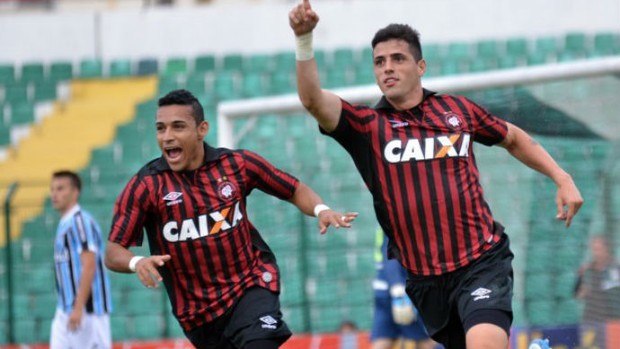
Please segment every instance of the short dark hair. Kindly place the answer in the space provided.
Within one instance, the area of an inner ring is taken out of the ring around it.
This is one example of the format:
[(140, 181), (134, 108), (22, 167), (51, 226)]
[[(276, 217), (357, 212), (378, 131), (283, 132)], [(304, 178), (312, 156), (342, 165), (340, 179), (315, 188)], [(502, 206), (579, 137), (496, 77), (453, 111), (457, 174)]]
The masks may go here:
[(52, 176), (53, 179), (58, 178), (67, 178), (70, 180), (70, 184), (75, 188), (77, 188), (81, 193), (82, 183), (80, 176), (76, 173), (72, 171), (68, 170), (60, 170), (55, 172), (54, 172)]
[(419, 32), (406, 24), (395, 24), (393, 23), (377, 31), (371, 43), (373, 51), (377, 44), (393, 39), (402, 40), (408, 43), (411, 52), (416, 61), (418, 61), (423, 58)]
[(195, 120), (197, 125), (198, 125), (205, 120), (204, 115), (204, 111), (202, 106), (196, 97), (190, 92), (184, 89), (178, 89), (170, 92), (158, 100), (158, 107), (173, 105), (184, 105), (192, 107), (192, 114)]

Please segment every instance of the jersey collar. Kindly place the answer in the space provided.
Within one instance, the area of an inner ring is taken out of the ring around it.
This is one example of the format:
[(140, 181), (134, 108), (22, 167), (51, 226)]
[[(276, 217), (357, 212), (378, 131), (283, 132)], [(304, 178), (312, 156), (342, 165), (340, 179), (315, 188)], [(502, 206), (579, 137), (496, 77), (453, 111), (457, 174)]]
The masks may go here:
[[(386, 98), (385, 96), (382, 96), (378, 103), (375, 105), (375, 109), (376, 109), (396, 110), (395, 109), (389, 102)], [(430, 96), (431, 96), (437, 93), (436, 92), (423, 88), (423, 101)], [(410, 109), (416, 108), (419, 105), (417, 105)]]
[(64, 214), (63, 215), (60, 220), (61, 225), (62, 224), (70, 220), (72, 216), (76, 213), (80, 211), (80, 207), (79, 204), (76, 204)]

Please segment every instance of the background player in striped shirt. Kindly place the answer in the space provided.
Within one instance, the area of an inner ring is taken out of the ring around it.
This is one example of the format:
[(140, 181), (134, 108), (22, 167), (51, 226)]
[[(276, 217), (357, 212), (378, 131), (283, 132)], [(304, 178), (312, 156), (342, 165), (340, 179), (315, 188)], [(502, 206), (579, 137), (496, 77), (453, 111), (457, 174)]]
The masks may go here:
[[(267, 349), (276, 348), (290, 337), (291, 333), (283, 321), (279, 303), (280, 275), (274, 255), (257, 230), (247, 218), (246, 197), (255, 189), (288, 201), (308, 215), (318, 216), (320, 232), (324, 234), (329, 226), (349, 227), (356, 213), (341, 214), (328, 208), (317, 194), (290, 174), (280, 171), (260, 156), (250, 151), (213, 148), (203, 141), (209, 129), (202, 106), (192, 94), (184, 90), (171, 91), (159, 100), (155, 123), (158, 142), (163, 156), (146, 164), (129, 182), (117, 200), (106, 256), (106, 265), (116, 272), (136, 272), (144, 286), (155, 287), (160, 280), (164, 283), (175, 315), (189, 340), (198, 348), (226, 348)], [(147, 232), (151, 257), (134, 256), (129, 247), (143, 243), (143, 227)], [(272, 207), (261, 207), (263, 214), (271, 214)]]
[(78, 203), (81, 189), (81, 180), (76, 173), (69, 171), (58, 171), (53, 174), (51, 182), (51, 199), (53, 207), (62, 215), (57, 231), (54, 246), (55, 271), (58, 300), (55, 315), (51, 326), (50, 349), (78, 348), (93, 349), (102, 349), (111, 348), (111, 337), (109, 321), (109, 315), (112, 309), (110, 287), (107, 272), (103, 263), (103, 242), (100, 228), (89, 213), (81, 209)]
[(426, 68), (417, 32), (407, 25), (392, 24), (378, 31), (372, 41), (375, 79), (384, 96), (374, 108), (360, 105), (354, 106), (328, 91), (322, 90), (312, 48), (312, 32), (319, 19), (308, 0), (304, 0), (289, 12), (289, 23), (296, 36), (297, 71), (298, 93), (303, 104), (318, 122), (322, 132), (334, 138), (348, 151), (373, 197), (374, 206), (380, 225), (389, 238), (388, 257), (398, 259), (408, 271), (407, 293), (419, 311), (431, 336), (447, 348), (507, 348), (512, 318), (512, 254), (504, 229), (493, 217), (483, 195), (473, 151), (473, 141), (487, 145), (500, 145), (524, 164), (551, 178), (557, 186), (557, 219), (564, 220), (567, 228), (584, 201), (570, 175), (560, 168), (549, 154), (520, 128), (492, 115), (483, 108), (461, 96), (439, 95), (422, 87), (421, 80)]

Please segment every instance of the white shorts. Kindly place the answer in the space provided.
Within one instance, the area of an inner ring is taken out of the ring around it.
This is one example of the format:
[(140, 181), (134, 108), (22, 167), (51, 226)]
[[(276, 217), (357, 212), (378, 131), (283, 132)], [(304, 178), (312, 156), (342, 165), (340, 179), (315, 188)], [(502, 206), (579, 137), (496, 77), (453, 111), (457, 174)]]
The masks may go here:
[(50, 349), (89, 349), (93, 348), (102, 349), (111, 349), (112, 345), (110, 327), (109, 314), (101, 315), (83, 314), (80, 328), (76, 331), (71, 331), (68, 329), (69, 315), (57, 309), (51, 325)]

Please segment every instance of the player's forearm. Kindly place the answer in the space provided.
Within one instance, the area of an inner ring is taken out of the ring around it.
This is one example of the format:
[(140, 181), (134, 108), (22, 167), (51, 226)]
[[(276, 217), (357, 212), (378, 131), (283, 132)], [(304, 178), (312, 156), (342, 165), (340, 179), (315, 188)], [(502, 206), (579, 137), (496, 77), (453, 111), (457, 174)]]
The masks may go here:
[(112, 242), (108, 242), (106, 250), (105, 258), (104, 262), (107, 268), (111, 270), (116, 272), (127, 273), (133, 273), (129, 268), (129, 263), (134, 254), (129, 250), (117, 243)]
[(310, 216), (314, 216), (314, 209), (316, 205), (323, 203), (319, 195), (303, 183), (299, 183), (299, 184), (293, 196), (288, 200), (293, 204), (303, 213)]
[(338, 124), (342, 107), (341, 102), (339, 97), (331, 92), (321, 88), (319, 76), (315, 60), (311, 59), (306, 61), (297, 61), (297, 82), (299, 98), (303, 105), (313, 116), (317, 121), (321, 127), (330, 132), (336, 128)]
[(301, 102), (305, 108), (312, 112), (312, 109), (317, 107), (321, 98), (322, 91), (316, 62), (314, 58), (302, 61), (298, 60), (296, 61), (298, 94)]

